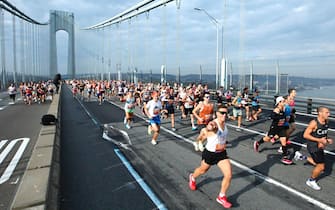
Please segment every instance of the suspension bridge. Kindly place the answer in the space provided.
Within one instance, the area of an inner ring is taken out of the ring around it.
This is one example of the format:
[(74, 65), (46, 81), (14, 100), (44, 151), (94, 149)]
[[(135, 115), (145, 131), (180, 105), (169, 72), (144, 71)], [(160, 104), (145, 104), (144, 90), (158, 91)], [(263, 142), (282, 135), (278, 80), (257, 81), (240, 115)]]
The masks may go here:
[[(8, 1), (0, 0), (1, 69), (0, 118), (0, 209), (217, 209), (223, 209), (215, 201), (222, 178), (221, 172), (215, 167), (199, 180), (197, 192), (188, 190), (188, 175), (200, 163), (201, 154), (194, 151), (192, 143), (199, 133), (190, 130), (190, 122), (183, 120), (176, 122), (177, 131), (170, 130), (170, 121), (163, 121), (158, 145), (152, 147), (146, 129), (147, 122), (137, 107), (135, 113), (135, 122), (131, 130), (124, 129), (123, 121), (124, 113), (122, 104), (115, 96), (100, 106), (94, 97), (92, 101), (85, 101), (73, 96), (68, 85), (64, 84), (61, 91), (52, 102), (27, 107), (21, 100), (13, 106), (7, 105), (9, 101), (5, 92), (9, 84), (50, 79), (63, 70), (62, 77), (72, 79), (125, 80), (129, 82), (155, 81), (165, 83), (182, 82), (183, 61), (182, 50), (182, 0), (144, 0), (109, 18), (91, 25), (76, 26), (76, 14), (68, 11), (50, 10), (48, 21), (35, 20)], [(228, 195), (235, 209), (334, 209), (334, 144), (326, 149), (326, 169), (319, 180), (322, 190), (317, 192), (304, 185), (313, 167), (297, 160), (291, 167), (278, 162), (277, 144), (269, 145), (259, 153), (254, 153), (252, 143), (264, 136), (270, 123), (268, 119), (272, 106), (265, 106), (262, 118), (255, 122), (246, 122), (242, 131), (235, 131), (236, 125), (231, 121), (227, 123), (230, 134), (228, 153), (233, 165), (233, 179)], [(235, 68), (228, 58), (228, 54), (224, 48), (224, 25), (228, 18), (218, 20), (205, 10), (195, 5), (192, 9), (196, 12), (201, 12), (216, 29), (213, 50), (211, 66), (200, 65), (199, 82), (204, 80), (202, 70), (212, 68), (212, 88), (219, 86), (229, 87), (234, 84), (232, 71), (236, 69), (242, 76), (235, 79), (240, 87), (253, 85), (253, 65), (243, 59), (244, 44), (240, 46), (241, 56)], [(298, 111), (297, 130), (292, 137), (291, 152), (300, 151), (307, 154), (305, 143), (301, 136), (309, 121), (316, 116)], [(60, 63), (57, 51), (56, 34), (60, 30), (68, 32), (66, 62)], [(281, 73), (279, 63), (274, 61), (274, 75), (277, 79), (273, 88), (273, 93), (280, 93), (281, 88), (287, 91), (288, 75)], [(43, 127), (39, 124), (41, 116), (47, 113), (55, 114), (58, 118), (57, 125)], [(160, 33), (156, 40), (147, 39), (151, 27), (160, 27)], [(242, 43), (245, 38), (245, 29), (242, 23), (239, 37)], [(151, 25), (152, 18), (159, 18), (162, 25)], [(241, 1), (241, 19), (245, 18), (244, 1)], [(177, 55), (172, 62), (168, 56), (171, 50)], [(167, 9), (176, 11), (174, 17), (167, 16)], [(330, 128), (329, 137), (334, 139), (334, 130)], [(158, 45), (158, 51), (152, 51), (154, 45)], [(335, 125), (331, 118), (330, 127)], [(247, 78), (246, 70), (251, 74)], [(175, 116), (180, 118), (180, 111)]]

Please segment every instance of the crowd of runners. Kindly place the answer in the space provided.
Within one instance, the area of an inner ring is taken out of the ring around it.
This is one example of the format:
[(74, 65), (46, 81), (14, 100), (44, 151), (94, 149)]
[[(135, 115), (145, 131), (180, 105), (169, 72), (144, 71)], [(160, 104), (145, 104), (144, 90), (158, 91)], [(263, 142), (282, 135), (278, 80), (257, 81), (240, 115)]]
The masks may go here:
[[(232, 176), (231, 166), (226, 150), (228, 131), (226, 124), (227, 120), (237, 121), (236, 131), (241, 131), (243, 125), (242, 121), (258, 121), (262, 110), (260, 104), (260, 97), (257, 88), (250, 94), (247, 86), (241, 91), (236, 91), (231, 88), (225, 91), (222, 87), (215, 91), (210, 91), (207, 85), (193, 83), (186, 85), (174, 83), (173, 85), (163, 84), (145, 83), (134, 84), (123, 81), (72, 80), (68, 82), (72, 89), (73, 96), (86, 101), (91, 101), (93, 95), (98, 98), (97, 102), (100, 106), (105, 100), (109, 100), (113, 97), (117, 97), (120, 102), (124, 103), (124, 109), (125, 113), (124, 122), (126, 129), (131, 129), (135, 110), (137, 106), (149, 120), (148, 127), (148, 133), (151, 137), (151, 144), (156, 146), (160, 130), (161, 119), (171, 119), (171, 130), (176, 131), (175, 120), (189, 120), (190, 130), (200, 133), (193, 144), (195, 151), (202, 151), (202, 159), (199, 167), (194, 170), (189, 176), (189, 186), (191, 190), (196, 190), (196, 178), (207, 172), (212, 165), (217, 165), (224, 174), (219, 195), (216, 200), (226, 208), (230, 208), (232, 204), (227, 200), (226, 193), (229, 187)], [(318, 116), (310, 122), (303, 135), (306, 140), (309, 157), (303, 155), (297, 150), (293, 156), (289, 153), (288, 147), (290, 143), (289, 138), (296, 128), (295, 123), (295, 105), (296, 89), (289, 89), (287, 96), (278, 96), (275, 100), (274, 106), (271, 116), (272, 122), (266, 136), (253, 143), (254, 151), (258, 153), (261, 145), (266, 142), (280, 142), (281, 146), (277, 151), (283, 155), (280, 160), (283, 164), (292, 165), (292, 157), (296, 160), (305, 160), (314, 166), (311, 177), (306, 181), (307, 185), (315, 190), (321, 190), (320, 186), (316, 182), (318, 177), (325, 168), (324, 148), (328, 144), (332, 144), (333, 140), (327, 137), (329, 109), (322, 106), (317, 109)], [(181, 112), (179, 119), (175, 116), (176, 110)], [(229, 115), (229, 110), (233, 111)]]
[(52, 101), (54, 93), (56, 92), (56, 87), (52, 80), (48, 80), (50, 81), (28, 82), (23, 82), (18, 85), (18, 87), (13, 83), (9, 85), (8, 89), (8, 93), (11, 100), (10, 104), (15, 104), (17, 99), (17, 94), (23, 100), (25, 104), (30, 105), (34, 103), (40, 104), (46, 102), (44, 101), (48, 100)]

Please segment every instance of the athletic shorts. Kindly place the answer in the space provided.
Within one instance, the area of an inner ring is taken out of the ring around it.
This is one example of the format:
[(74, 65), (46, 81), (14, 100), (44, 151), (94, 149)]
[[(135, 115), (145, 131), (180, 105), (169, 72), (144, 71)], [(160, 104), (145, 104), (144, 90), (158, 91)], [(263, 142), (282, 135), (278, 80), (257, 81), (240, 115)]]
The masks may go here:
[(291, 114), (290, 116), (289, 123), (294, 123), (295, 121), (296, 115), (295, 114)]
[(185, 115), (192, 114), (194, 113), (192, 113), (194, 108), (193, 107), (191, 108), (186, 108), (184, 109)]
[(133, 114), (135, 110), (136, 109), (125, 109), (125, 112)]
[(239, 109), (233, 108), (233, 116), (235, 117), (242, 116), (242, 109)]
[(206, 161), (204, 162), (210, 165), (214, 165), (218, 163), (220, 161), (226, 159), (228, 159), (227, 153), (225, 149), (223, 152), (215, 153), (217, 152), (211, 152), (206, 149), (205, 149), (202, 154), (202, 160)]
[(161, 124), (160, 117), (158, 114), (157, 116), (156, 116), (149, 120), (149, 124), (152, 125), (153, 124), (160, 125)]
[(166, 105), (166, 109), (168, 112), (168, 114), (174, 114), (175, 113), (174, 106), (172, 105)]
[(268, 136), (272, 138), (273, 137), (276, 135), (278, 135), (280, 139), (280, 137), (286, 137), (287, 131), (288, 127), (283, 127), (271, 126), (269, 132), (268, 131)]
[(315, 163), (319, 164), (320, 163), (325, 163), (325, 158), (324, 151), (322, 148), (321, 150), (313, 151), (313, 152), (309, 150), (309, 152), (311, 156)]
[(258, 111), (260, 108), (260, 106), (258, 105), (256, 106), (252, 106), (252, 110), (254, 111)]

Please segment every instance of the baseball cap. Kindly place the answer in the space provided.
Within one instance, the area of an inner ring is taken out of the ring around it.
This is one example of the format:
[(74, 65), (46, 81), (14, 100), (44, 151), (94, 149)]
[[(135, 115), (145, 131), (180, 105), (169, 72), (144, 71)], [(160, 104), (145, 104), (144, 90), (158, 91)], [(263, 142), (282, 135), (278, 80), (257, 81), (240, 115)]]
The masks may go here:
[(282, 96), (278, 96), (276, 99), (276, 104), (277, 106), (280, 102), (285, 100)]

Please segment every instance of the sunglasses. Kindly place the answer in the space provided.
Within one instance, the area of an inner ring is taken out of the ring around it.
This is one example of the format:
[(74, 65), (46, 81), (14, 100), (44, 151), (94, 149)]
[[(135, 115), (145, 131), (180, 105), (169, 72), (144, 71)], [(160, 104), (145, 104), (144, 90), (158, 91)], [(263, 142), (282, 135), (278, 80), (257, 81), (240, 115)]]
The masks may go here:
[(206, 96), (203, 98), (208, 98), (209, 100), (210, 96)]
[(222, 111), (217, 111), (222, 115), (228, 114), (228, 112)]

